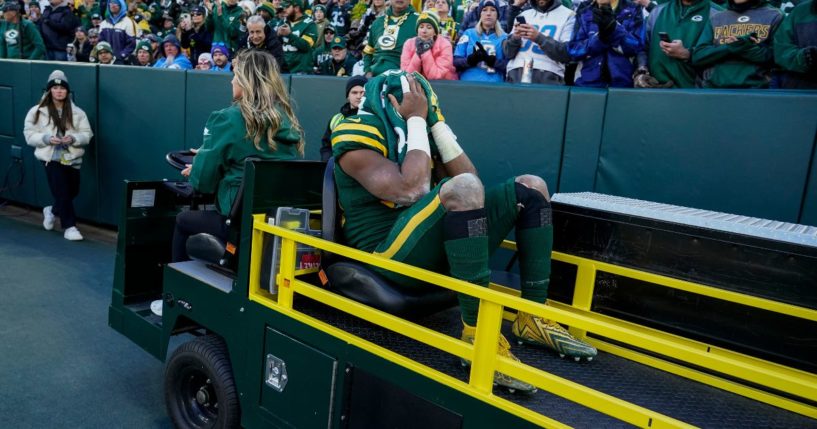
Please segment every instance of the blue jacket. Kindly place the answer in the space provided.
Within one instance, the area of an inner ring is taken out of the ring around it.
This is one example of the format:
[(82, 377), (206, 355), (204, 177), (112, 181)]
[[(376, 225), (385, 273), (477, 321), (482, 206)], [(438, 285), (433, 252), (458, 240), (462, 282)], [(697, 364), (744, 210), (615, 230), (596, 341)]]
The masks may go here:
[[(507, 61), (502, 50), (502, 42), (508, 37), (506, 33), (498, 37), (495, 33), (485, 33), (478, 35), (475, 28), (471, 28), (462, 32), (454, 50), (454, 64), (457, 70), (460, 74), (460, 80), (467, 81), (498, 82), (502, 82), (504, 78)], [(483, 62), (472, 67), (467, 64), (467, 57), (473, 52), (478, 40), (485, 48), (490, 53), (494, 52), (497, 57), (493, 73), (489, 73), (487, 67)]]
[(572, 40), (567, 45), (568, 54), (573, 61), (581, 62), (576, 72), (575, 85), (587, 87), (632, 87), (634, 67), (632, 60), (644, 47), (644, 24), (642, 8), (628, 0), (621, 0), (616, 13), (617, 24), (609, 40), (603, 42), (598, 33), (598, 26), (593, 20), (593, 12), (594, 2), (585, 2), (578, 8)]
[(169, 65), (166, 65), (167, 58), (165, 57), (160, 58), (153, 66), (153, 68), (179, 69), (186, 70), (193, 68), (191, 63), (189, 59), (183, 54), (179, 54), (174, 60), (173, 64)]

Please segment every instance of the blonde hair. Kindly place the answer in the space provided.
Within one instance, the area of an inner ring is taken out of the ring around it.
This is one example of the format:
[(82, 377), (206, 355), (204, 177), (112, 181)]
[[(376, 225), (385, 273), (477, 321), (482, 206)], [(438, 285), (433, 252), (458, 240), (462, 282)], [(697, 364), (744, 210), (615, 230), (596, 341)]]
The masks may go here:
[(251, 139), (256, 148), (261, 150), (261, 141), (265, 139), (269, 148), (274, 151), (277, 147), (274, 137), (282, 123), (281, 110), (287, 116), (294, 131), (298, 132), (301, 136), (296, 148), (299, 154), (303, 156), (304, 150), (304, 141), (302, 135), (302, 129), (294, 113), (289, 100), (286, 87), (281, 78), (276, 61), (273, 56), (266, 52), (254, 49), (249, 49), (239, 53), (234, 60), (234, 74), (243, 96), (234, 101), (241, 112), (247, 131), (246, 138)]
[[(499, 19), (498, 12), (497, 13), (497, 19), (494, 26), (494, 31), (495, 35), (500, 36), (504, 34), (505, 34), (505, 32), (502, 28), (499, 23)], [(477, 34), (481, 36), (483, 33), (482, 19), (480, 18), (475, 27), (475, 32), (476, 30)]]

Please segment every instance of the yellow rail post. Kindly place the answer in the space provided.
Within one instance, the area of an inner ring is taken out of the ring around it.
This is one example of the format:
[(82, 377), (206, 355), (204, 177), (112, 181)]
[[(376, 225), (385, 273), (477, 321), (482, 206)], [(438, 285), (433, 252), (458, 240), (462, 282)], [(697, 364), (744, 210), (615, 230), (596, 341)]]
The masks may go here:
[(281, 249), (280, 264), (276, 280), (278, 287), (278, 303), (283, 307), (288, 308), (292, 308), (293, 300), (293, 293), (292, 284), (294, 280), (295, 265), (297, 250), (296, 243), (293, 239), (281, 237)]
[[(590, 262), (583, 262), (578, 265), (575, 283), (573, 299), (572, 303), (573, 307), (588, 311), (592, 310), (591, 309), (597, 271), (594, 263)], [(585, 339), (587, 331), (574, 327), (570, 327), (569, 331), (576, 337), (580, 339)]]
[(492, 390), (497, 354), (497, 350), (503, 313), (503, 307), (496, 303), (485, 300), (480, 300), (479, 310), (476, 333), (474, 343), (474, 355), (470, 375), (470, 384), (477, 390), (490, 394)]

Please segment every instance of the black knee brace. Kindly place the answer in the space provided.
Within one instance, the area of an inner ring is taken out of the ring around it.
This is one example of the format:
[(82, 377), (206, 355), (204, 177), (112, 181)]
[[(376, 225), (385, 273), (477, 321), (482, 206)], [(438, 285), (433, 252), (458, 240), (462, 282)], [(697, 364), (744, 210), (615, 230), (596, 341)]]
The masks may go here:
[(534, 228), (552, 224), (552, 210), (550, 202), (546, 199), (542, 193), (537, 190), (529, 188), (523, 184), (516, 182), (515, 186), (517, 201), (520, 210), (516, 224), (518, 228), (523, 229)]
[(446, 214), (443, 221), (444, 229), (444, 236), (446, 241), (464, 238), (483, 236), (487, 236), (487, 221), (486, 210), (483, 208), (465, 211), (451, 211)]

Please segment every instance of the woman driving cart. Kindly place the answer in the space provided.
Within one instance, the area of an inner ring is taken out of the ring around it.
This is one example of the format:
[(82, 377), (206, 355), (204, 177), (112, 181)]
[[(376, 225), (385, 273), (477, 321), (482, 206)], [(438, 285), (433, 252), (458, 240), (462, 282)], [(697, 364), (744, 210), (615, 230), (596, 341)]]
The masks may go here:
[(233, 62), (234, 74), (232, 81), (233, 102), (231, 106), (211, 114), (204, 129), (203, 142), (190, 165), (182, 171), (182, 175), (187, 176), (194, 189), (202, 193), (215, 193), (217, 211), (207, 210), (186, 211), (178, 214), (173, 239), (172, 258), (174, 262), (189, 259), (185, 247), (188, 236), (205, 232), (226, 241), (227, 234), (225, 222), (239, 189), (244, 171), (244, 160), (249, 157), (270, 160), (290, 160), (303, 156), (304, 146), (303, 133), (290, 104), (286, 88), (282, 80), (274, 58), (266, 52), (255, 50), (248, 50), (239, 54)]

